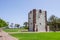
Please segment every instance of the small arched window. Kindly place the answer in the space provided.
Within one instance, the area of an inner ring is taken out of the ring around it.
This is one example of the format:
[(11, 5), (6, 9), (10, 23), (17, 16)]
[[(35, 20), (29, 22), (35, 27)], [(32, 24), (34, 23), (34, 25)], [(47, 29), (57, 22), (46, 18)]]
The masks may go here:
[(42, 13), (42, 10), (39, 10), (39, 13)]
[(41, 26), (41, 23), (40, 24)]

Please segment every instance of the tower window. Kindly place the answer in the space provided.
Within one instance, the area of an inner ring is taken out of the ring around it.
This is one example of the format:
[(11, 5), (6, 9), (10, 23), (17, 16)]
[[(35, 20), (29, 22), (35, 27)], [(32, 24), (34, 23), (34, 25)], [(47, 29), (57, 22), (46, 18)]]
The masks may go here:
[(32, 26), (32, 23), (31, 24)]
[(41, 26), (41, 23), (40, 24)]
[(31, 19), (30, 17), (29, 19)]
[(37, 17), (40, 18), (40, 16)]
[(42, 13), (42, 10), (39, 10), (39, 13)]

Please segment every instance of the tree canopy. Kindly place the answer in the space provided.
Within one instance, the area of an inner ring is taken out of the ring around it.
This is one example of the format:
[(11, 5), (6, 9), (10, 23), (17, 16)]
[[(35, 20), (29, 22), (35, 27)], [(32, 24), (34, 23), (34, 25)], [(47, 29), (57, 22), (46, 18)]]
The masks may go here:
[(25, 29), (28, 29), (28, 22), (24, 22), (24, 24), (23, 24)]
[(59, 18), (54, 15), (53, 15), (49, 18), (48, 23), (49, 27), (50, 25), (50, 30), (56, 31), (57, 29), (58, 31), (57, 27), (58, 29), (58, 25), (60, 25), (60, 18)]
[(3, 27), (4, 27), (8, 26), (7, 22), (2, 19), (0, 19), (0, 28)]
[(15, 24), (15, 27), (19, 28), (20, 26), (20, 24)]

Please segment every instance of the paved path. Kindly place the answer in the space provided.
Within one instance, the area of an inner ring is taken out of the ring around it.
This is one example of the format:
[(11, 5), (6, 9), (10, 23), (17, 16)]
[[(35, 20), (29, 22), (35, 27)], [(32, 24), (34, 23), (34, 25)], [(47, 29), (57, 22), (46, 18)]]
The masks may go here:
[(1, 36), (0, 35), (0, 40), (3, 40)]
[(0, 33), (0, 40), (19, 40), (11, 36), (7, 33), (3, 31), (1, 32)]

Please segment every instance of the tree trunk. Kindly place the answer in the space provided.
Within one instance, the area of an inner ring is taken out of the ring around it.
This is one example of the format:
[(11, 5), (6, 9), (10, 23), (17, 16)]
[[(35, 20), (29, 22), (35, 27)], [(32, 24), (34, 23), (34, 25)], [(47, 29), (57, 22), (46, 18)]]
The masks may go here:
[(54, 32), (56, 32), (56, 26), (54, 26)]

